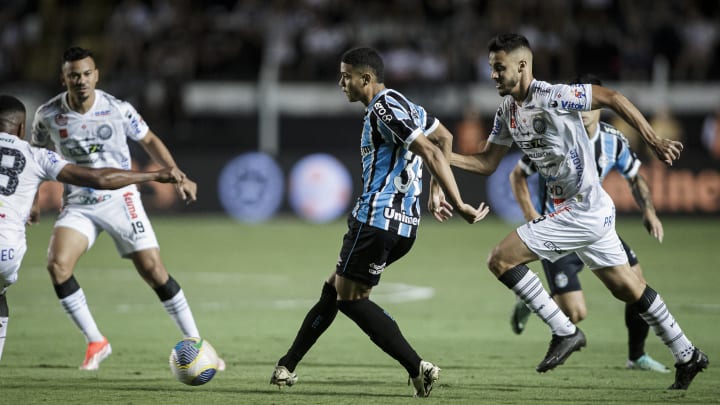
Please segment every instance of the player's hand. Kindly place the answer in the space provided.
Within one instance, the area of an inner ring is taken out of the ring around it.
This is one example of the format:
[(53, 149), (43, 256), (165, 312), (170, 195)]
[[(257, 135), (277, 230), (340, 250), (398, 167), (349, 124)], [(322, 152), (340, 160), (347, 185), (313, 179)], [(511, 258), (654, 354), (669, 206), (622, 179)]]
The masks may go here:
[(40, 210), (38, 206), (34, 205), (33, 205), (27, 219), (26, 225), (36, 225), (40, 223)]
[(489, 207), (483, 202), (476, 208), (468, 204), (463, 203), (457, 207), (458, 210), (463, 217), (468, 223), (473, 224), (485, 218), (489, 211)]
[(445, 194), (439, 186), (435, 189), (431, 188), (431, 193), (430, 197), (428, 201), (428, 208), (438, 222), (443, 222), (452, 217), (453, 206), (445, 200)]
[(643, 217), (643, 224), (652, 237), (653, 237), (662, 243), (664, 235), (663, 227), (661, 222), (657, 216), (653, 213), (646, 213)]
[(681, 142), (667, 139), (660, 138), (653, 148), (654, 152), (659, 159), (664, 162), (670, 166), (672, 166), (674, 160), (678, 160), (683, 149), (683, 145)]
[(193, 181), (187, 178), (186, 178), (181, 182), (176, 184), (176, 190), (181, 199), (188, 204), (196, 201), (197, 189), (197, 184)]
[(158, 177), (157, 182), (164, 183), (171, 183), (175, 184), (182, 183), (186, 177), (184, 173), (175, 167), (168, 167), (157, 171)]

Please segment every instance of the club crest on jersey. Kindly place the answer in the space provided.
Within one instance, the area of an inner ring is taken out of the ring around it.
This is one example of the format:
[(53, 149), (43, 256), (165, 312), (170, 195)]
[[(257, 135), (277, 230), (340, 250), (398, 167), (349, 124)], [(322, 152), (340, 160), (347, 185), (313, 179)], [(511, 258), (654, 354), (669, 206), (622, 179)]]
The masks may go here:
[(113, 133), (112, 128), (109, 124), (104, 124), (97, 128), (96, 134), (100, 139), (105, 140), (106, 140), (112, 137)]
[(68, 130), (64, 128), (63, 128), (59, 130), (59, 134), (60, 138), (67, 138), (68, 136)]
[(67, 125), (68, 121), (68, 117), (63, 114), (59, 114), (55, 115), (54, 119), (57, 125), (62, 126), (63, 126)]
[(532, 123), (534, 131), (538, 134), (543, 134), (546, 132), (547, 126), (546, 122), (540, 117), (535, 117)]

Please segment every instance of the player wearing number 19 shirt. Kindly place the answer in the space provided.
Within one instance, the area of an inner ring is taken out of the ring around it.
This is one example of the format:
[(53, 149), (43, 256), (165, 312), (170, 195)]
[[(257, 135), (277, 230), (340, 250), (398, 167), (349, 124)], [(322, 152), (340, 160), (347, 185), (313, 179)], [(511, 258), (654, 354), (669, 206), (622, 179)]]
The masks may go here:
[(446, 158), (451, 152), (452, 135), (437, 119), (396, 91), (385, 87), (383, 62), (379, 54), (371, 48), (356, 48), (346, 52), (341, 59), (339, 84), (350, 102), (360, 101), (366, 106), (360, 143), (363, 185), (362, 193), (348, 218), (348, 230), (344, 237), (335, 270), (324, 284), (319, 301), (308, 312), (288, 352), (278, 360), (269, 383), (281, 386), (291, 386), (297, 381), (296, 366), (333, 321), (339, 310), (359, 326), (377, 346), (396, 360), (405, 368), (412, 382), (415, 396), (427, 398), (439, 376), (439, 367), (422, 359), (405, 339), (393, 318), (369, 298), (371, 291), (379, 282), (381, 275), (389, 265), (406, 255), (413, 245), (420, 220), (420, 209), (418, 198), (421, 192), (422, 170), (424, 163), (433, 175), (432, 187), (441, 186), (467, 222), (473, 223), (483, 219), (489, 211), (482, 206), (475, 208), (463, 202)]
[(708, 366), (708, 357), (693, 345), (672, 315), (660, 295), (632, 272), (627, 257), (615, 230), (615, 213), (613, 201), (602, 188), (595, 168), (593, 152), (579, 112), (608, 107), (633, 126), (659, 158), (668, 164), (679, 158), (683, 144), (658, 137), (640, 111), (620, 93), (600, 86), (588, 84), (568, 85), (543, 82), (534, 79), (532, 69), (533, 53), (526, 38), (516, 34), (500, 34), (491, 39), (488, 46), (491, 75), (499, 94), (504, 97), (495, 117), (493, 129), (484, 150), (477, 154), (468, 156), (453, 154), (452, 163), (462, 168), (486, 175), (492, 174), (513, 142), (530, 158), (546, 181), (546, 191), (557, 207), (555, 212), (531, 221), (507, 235), (491, 252), (488, 261), (488, 269), (549, 326), (552, 336), (548, 351), (536, 368), (538, 372), (548, 371), (563, 363), (573, 353), (586, 345), (586, 338), (548, 294), (537, 275), (532, 272), (526, 264), (541, 258), (553, 261), (575, 252), (616, 297), (632, 307), (654, 330), (676, 359), (676, 377), (669, 389), (687, 389), (696, 375)]
[(33, 221), (31, 211), (33, 200), (41, 183), (46, 180), (56, 180), (64, 182), (106, 189), (122, 187), (132, 183), (150, 181), (177, 182), (182, 180), (181, 172), (175, 168), (168, 168), (155, 172), (133, 172), (110, 168), (95, 169), (82, 167), (70, 163), (54, 152), (47, 149), (34, 147), (24, 140), (25, 134), (26, 110), (22, 102), (13, 96), (0, 95), (0, 359), (6, 338), (9, 315), (6, 294), (8, 287), (17, 281), (19, 271), (26, 249), (25, 224)]
[[(85, 359), (79, 369), (94, 370), (111, 352), (110, 344), (100, 331), (92, 316), (83, 291), (73, 274), (74, 267), (82, 254), (92, 246), (100, 232), (105, 231), (113, 238), (117, 251), (122, 257), (131, 259), (138, 272), (158, 296), (167, 312), (185, 337), (200, 336), (188, 303), (180, 286), (168, 273), (161, 259), (155, 234), (143, 207), (138, 189), (133, 185), (111, 192), (66, 185), (62, 211), (55, 224), (48, 251), (48, 269), (57, 295), (66, 312), (85, 336), (88, 343)], [(63, 56), (62, 79), (66, 90), (38, 108), (32, 128), (33, 143), (41, 146), (50, 145), (67, 160), (86, 167), (104, 167), (129, 168), (132, 162), (126, 139), (137, 141), (154, 160), (164, 167), (177, 167), (172, 156), (162, 141), (151, 130), (131, 105), (95, 88), (100, 75), (91, 52), (77, 46), (66, 50)], [(194, 200), (197, 185), (187, 179), (176, 187), (181, 198)]]

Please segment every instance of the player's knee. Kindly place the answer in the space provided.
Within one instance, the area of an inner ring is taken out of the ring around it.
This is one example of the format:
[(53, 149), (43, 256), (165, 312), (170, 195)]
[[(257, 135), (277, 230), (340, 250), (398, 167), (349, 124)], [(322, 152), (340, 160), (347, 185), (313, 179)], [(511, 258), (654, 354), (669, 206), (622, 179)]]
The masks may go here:
[(48, 261), (46, 268), (55, 284), (59, 284), (65, 281), (71, 277), (73, 272), (73, 268), (68, 264), (52, 256)]
[(487, 259), (487, 266), (490, 271), (497, 277), (498, 277), (505, 271), (510, 267), (502, 257), (500, 249), (496, 246), (490, 253)]

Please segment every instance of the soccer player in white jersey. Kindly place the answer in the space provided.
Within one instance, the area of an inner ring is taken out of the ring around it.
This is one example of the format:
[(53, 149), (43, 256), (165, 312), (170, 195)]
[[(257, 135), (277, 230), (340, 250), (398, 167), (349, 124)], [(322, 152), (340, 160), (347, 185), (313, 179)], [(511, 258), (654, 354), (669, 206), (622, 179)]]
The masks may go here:
[[(67, 313), (84, 335), (88, 343), (86, 354), (80, 369), (93, 371), (111, 352), (111, 346), (96, 324), (92, 316), (83, 291), (72, 272), (80, 256), (92, 246), (100, 232), (105, 231), (113, 238), (118, 252), (122, 257), (131, 259), (139, 274), (157, 294), (165, 309), (185, 337), (200, 335), (188, 303), (180, 286), (168, 273), (160, 257), (158, 242), (141, 200), (137, 187), (130, 186), (114, 191), (105, 191), (68, 185), (65, 189), (63, 209), (56, 222), (49, 246), (47, 267), (58, 298)], [(112, 167), (126, 169), (132, 167), (127, 138), (137, 141), (152, 158), (163, 167), (177, 167), (171, 154), (163, 143), (131, 105), (95, 88), (100, 76), (91, 51), (77, 47), (71, 47), (64, 52), (61, 78), (66, 90), (38, 108), (32, 128), (33, 144), (43, 146), (52, 144), (56, 152), (72, 162), (85, 167)], [(197, 184), (186, 178), (176, 189), (183, 200), (195, 200)]]
[[(649, 187), (639, 171), (641, 162), (632, 150), (623, 134), (611, 125), (600, 121), (601, 110), (582, 111), (581, 115), (594, 152), (595, 161), (600, 181), (604, 180), (609, 172), (615, 170), (625, 177), (635, 199), (643, 214), (643, 223), (651, 235), (661, 242), (663, 238), (663, 226), (656, 214)], [(571, 253), (553, 262), (541, 259), (550, 294), (560, 307), (570, 318), (572, 322), (576, 324), (585, 318), (587, 313), (585, 299), (579, 277), (584, 265), (576, 253)], [(528, 186), (528, 177), (536, 173), (537, 169), (528, 156), (524, 154), (510, 175), (510, 184), (514, 195), (527, 221), (555, 212), (554, 204), (545, 191), (545, 179), (538, 175), (539, 188), (537, 201), (538, 208), (534, 205)], [(625, 323), (628, 333), (628, 352), (627, 369), (647, 370), (665, 373), (671, 371), (645, 352), (645, 343), (650, 327), (630, 304), (625, 305)], [(511, 320), (512, 330), (517, 334), (522, 333), (531, 312), (522, 300), (517, 300), (512, 311)], [(644, 281), (642, 268), (634, 251), (621, 239), (629, 264), (634, 272)], [(569, 82), (602, 85), (600, 79), (590, 74), (584, 74)]]
[(46, 180), (55, 180), (72, 184), (100, 189), (116, 189), (130, 184), (151, 181), (170, 183), (178, 183), (183, 181), (184, 175), (177, 168), (171, 167), (154, 172), (139, 172), (122, 170), (113, 168), (91, 169), (72, 164), (54, 152), (47, 149), (34, 147), (24, 140), (25, 134), (26, 111), (22, 102), (13, 96), (0, 95), (0, 357), (1, 359), (7, 334), (9, 311), (6, 295), (9, 286), (17, 281), (19, 269), (26, 250), (25, 226), (29, 221), (33, 200), (41, 183)]
[(428, 397), (438, 379), (440, 368), (421, 358), (403, 336), (395, 320), (384, 310), (370, 299), (371, 290), (376, 286), (387, 267), (407, 254), (413, 246), (420, 221), (419, 197), (422, 191), (422, 171), (425, 164), (433, 175), (431, 188), (442, 187), (467, 222), (474, 223), (484, 218), (489, 211), (483, 204), (475, 208), (463, 202), (447, 159), (451, 153), (452, 134), (432, 115), (397, 91), (384, 86), (384, 63), (375, 49), (363, 47), (349, 50), (341, 56), (339, 84), (350, 102), (360, 101), (365, 107), (363, 128), (360, 138), (360, 149), (363, 172), (363, 190), (348, 218), (348, 230), (344, 237), (335, 269), (324, 284), (318, 301), (307, 313), (289, 350), (279, 359), (269, 381), (279, 387), (292, 385), (298, 380), (294, 369), (333, 321), (339, 310), (360, 327), (376, 345), (402, 365), (409, 375), (416, 397)]
[[(586, 345), (585, 336), (560, 309), (546, 291), (537, 275), (530, 271), (526, 263), (542, 258), (554, 261), (570, 253), (576, 253), (617, 298), (630, 305), (644, 318), (670, 350), (676, 360), (676, 377), (669, 389), (687, 389), (694, 377), (709, 364), (707, 356), (692, 344), (669, 311), (660, 295), (635, 275), (630, 268), (627, 256), (615, 231), (615, 211), (613, 202), (601, 186), (595, 166), (593, 153), (579, 112), (608, 107), (637, 129), (644, 140), (661, 160), (669, 165), (681, 155), (682, 143), (659, 138), (637, 108), (620, 93), (600, 86), (583, 84), (578, 85), (552, 84), (534, 79), (532, 71), (532, 51), (526, 38), (516, 34), (501, 34), (491, 39), (488, 46), (491, 75), (503, 100), (496, 114), (492, 131), (483, 151), (474, 155), (453, 155), (451, 163), (461, 168), (485, 175), (493, 173), (513, 142), (530, 158), (547, 181), (546, 189), (556, 206), (556, 212), (534, 219), (507, 235), (491, 252), (488, 259), (488, 268), (551, 328), (552, 338), (546, 355), (536, 368), (538, 372), (544, 372), (561, 364), (575, 351)], [(431, 199), (437, 220), (446, 220), (450, 208), (441, 195), (434, 195)]]

